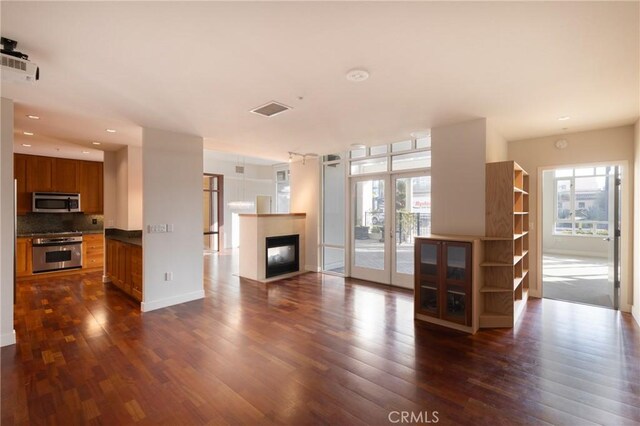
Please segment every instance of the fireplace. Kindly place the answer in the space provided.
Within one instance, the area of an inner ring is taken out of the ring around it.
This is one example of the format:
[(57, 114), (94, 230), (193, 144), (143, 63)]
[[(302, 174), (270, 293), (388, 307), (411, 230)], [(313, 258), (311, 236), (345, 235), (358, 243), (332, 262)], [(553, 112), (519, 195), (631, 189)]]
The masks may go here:
[(270, 237), (266, 237), (266, 278), (270, 278), (276, 276), (300, 271), (299, 270), (299, 235), (293, 235)]

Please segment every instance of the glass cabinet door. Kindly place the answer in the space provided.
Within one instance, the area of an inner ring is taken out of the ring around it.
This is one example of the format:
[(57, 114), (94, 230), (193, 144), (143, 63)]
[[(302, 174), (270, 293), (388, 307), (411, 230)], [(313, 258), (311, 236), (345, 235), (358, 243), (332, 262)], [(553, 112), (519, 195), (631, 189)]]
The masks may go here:
[(445, 242), (443, 245), (443, 256), (446, 269), (444, 280), (445, 293), (444, 296), (442, 317), (447, 320), (468, 325), (471, 320), (470, 316), (471, 308), (470, 304), (471, 280), (471, 244), (459, 242)]
[(419, 311), (428, 315), (439, 317), (440, 313), (440, 297), (439, 272), (441, 261), (441, 242), (426, 240), (419, 241), (419, 248), (417, 258), (415, 262), (415, 274), (419, 281), (419, 288), (416, 293), (416, 301)]

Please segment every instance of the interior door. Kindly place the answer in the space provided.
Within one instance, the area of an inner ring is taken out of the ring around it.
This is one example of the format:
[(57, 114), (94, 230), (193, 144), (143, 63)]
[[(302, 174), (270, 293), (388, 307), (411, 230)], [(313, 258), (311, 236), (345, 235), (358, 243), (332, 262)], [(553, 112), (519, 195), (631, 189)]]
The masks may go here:
[(414, 288), (414, 240), (416, 236), (424, 236), (430, 233), (431, 213), (431, 178), (426, 172), (416, 173), (394, 175), (392, 179), (393, 219), (392, 229), (394, 230), (392, 237), (391, 254), (391, 285), (407, 288)]
[(620, 205), (621, 195), (620, 191), (621, 183), (619, 166), (612, 166), (607, 179), (608, 205), (608, 237), (604, 239), (609, 242), (608, 249), (608, 279), (609, 287), (613, 294), (612, 300), (613, 300), (614, 309), (619, 309), (620, 275), (620, 247), (621, 225)]
[(390, 182), (389, 176), (385, 175), (351, 178), (351, 276), (361, 279), (389, 285), (391, 276), (390, 272), (391, 258), (389, 249), (392, 232), (390, 232), (392, 221), (391, 215), (387, 214)]

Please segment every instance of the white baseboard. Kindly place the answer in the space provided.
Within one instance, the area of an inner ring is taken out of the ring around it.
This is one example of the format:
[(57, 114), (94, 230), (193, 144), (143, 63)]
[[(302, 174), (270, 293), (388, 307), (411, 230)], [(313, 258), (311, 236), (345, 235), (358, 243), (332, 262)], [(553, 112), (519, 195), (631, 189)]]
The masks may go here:
[(305, 269), (306, 271), (315, 272), (320, 272), (320, 269), (316, 266), (309, 265), (305, 265)]
[(631, 312), (633, 317), (638, 325), (640, 326), (640, 306), (633, 306)]
[(102, 282), (104, 283), (111, 282), (111, 280), (108, 275), (103, 275), (102, 278)]
[(0, 335), (0, 347), (2, 347), (12, 345), (16, 343), (16, 335), (15, 330), (12, 330), (12, 332)]
[(148, 312), (159, 309), (195, 300), (201, 299), (205, 297), (204, 289), (193, 292), (179, 295), (167, 298), (151, 301), (145, 301), (141, 303), (141, 312)]

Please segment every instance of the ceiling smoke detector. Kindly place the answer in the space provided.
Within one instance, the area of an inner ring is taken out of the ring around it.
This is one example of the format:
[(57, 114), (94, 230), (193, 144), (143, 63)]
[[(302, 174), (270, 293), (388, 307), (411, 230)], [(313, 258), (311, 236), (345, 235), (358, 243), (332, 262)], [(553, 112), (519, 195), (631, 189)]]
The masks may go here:
[(347, 80), (351, 81), (352, 82), (362, 82), (368, 79), (370, 74), (369, 73), (369, 72), (363, 69), (353, 69), (349, 71), (348, 71), (346, 75)]
[(261, 115), (267, 117), (271, 117), (286, 111), (292, 109), (292, 108), (278, 102), (272, 101), (264, 105), (258, 107), (250, 111), (250, 112)]
[(558, 149), (564, 149), (568, 147), (568, 141), (565, 139), (560, 139), (555, 142), (555, 147)]

